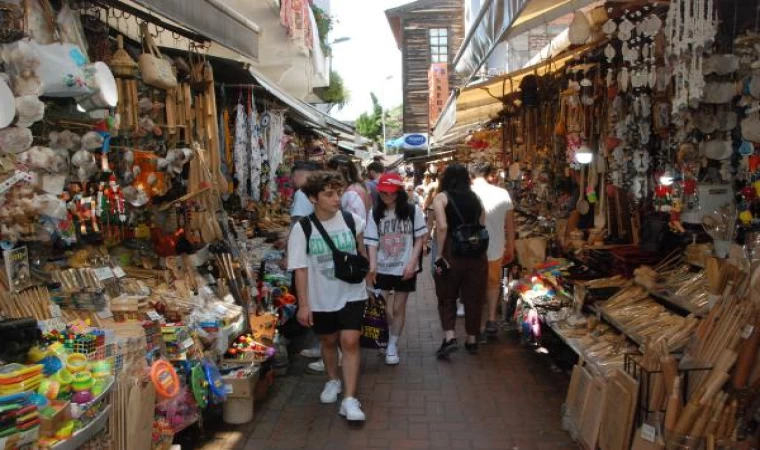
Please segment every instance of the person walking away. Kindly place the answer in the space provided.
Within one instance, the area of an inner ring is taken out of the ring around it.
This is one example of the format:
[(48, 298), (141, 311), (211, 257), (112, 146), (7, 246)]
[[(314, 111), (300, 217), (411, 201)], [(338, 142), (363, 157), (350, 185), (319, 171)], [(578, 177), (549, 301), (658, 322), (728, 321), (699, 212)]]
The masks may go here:
[(309, 175), (316, 170), (316, 164), (310, 161), (296, 161), (291, 170), (291, 182), (296, 190), (294, 194), (290, 210), (291, 228), (301, 217), (305, 217), (313, 213), (314, 209), (312, 204), (302, 190), (302, 187), (305, 183)]
[[(367, 295), (365, 282), (351, 284), (335, 277), (333, 260), (330, 246), (322, 235), (321, 226), (337, 248), (346, 253), (366, 255), (363, 234), (365, 227), (365, 218), (340, 210), (340, 192), (345, 185), (341, 175), (333, 172), (316, 172), (310, 176), (302, 189), (314, 206), (314, 213), (298, 222), (293, 228), (289, 240), (288, 269), (295, 271), (297, 289), (300, 295), (297, 319), (303, 326), (311, 327), (319, 338), (322, 350), (322, 355), (328, 378), (320, 397), (321, 403), (335, 403), (340, 393), (344, 394), (339, 413), (350, 421), (365, 421), (365, 416), (356, 397), (360, 365), (360, 349), (359, 344), (362, 321)], [(343, 350), (342, 383), (338, 371), (338, 342)]]
[(488, 338), (492, 338), (498, 335), (497, 316), (496, 316), (501, 285), (502, 271), (503, 266), (511, 262), (514, 254), (514, 241), (515, 233), (513, 205), (508, 191), (492, 184), (488, 181), (495, 173), (494, 167), (489, 162), (474, 162), (469, 169), (472, 179), (472, 189), (479, 198), (484, 207), (486, 216), (485, 225), (489, 235), (489, 243), (487, 252), (488, 264), (488, 278), (486, 294), (486, 311), (483, 315), (481, 326), (480, 343), (486, 343)]
[[(458, 349), (455, 329), (457, 313), (456, 301), (459, 297), (464, 305), (466, 338), (465, 347), (469, 353), (474, 354), (478, 351), (477, 337), (480, 332), (480, 323), (485, 296), (488, 271), (488, 263), (486, 255), (487, 245), (486, 238), (479, 234), (477, 239), (470, 239), (472, 230), (481, 228), (485, 223), (485, 211), (477, 195), (471, 190), (469, 173), (464, 165), (457, 163), (447, 167), (441, 179), (440, 192), (433, 201), (435, 219), (437, 248), (439, 252), (435, 262), (436, 272), (434, 276), (441, 325), (445, 335), (442, 343), (436, 354), (440, 358), (445, 358)], [(473, 247), (466, 247), (471, 243)]]
[(385, 169), (384, 165), (378, 161), (374, 161), (367, 166), (367, 179), (366, 186), (369, 193), (371, 201), (373, 205), (377, 205), (379, 198), (377, 190), (377, 186), (378, 182), (380, 176), (384, 173)]
[(412, 204), (421, 208), (422, 208), (422, 199), (415, 191), (413, 182), (405, 182), (405, 190), (407, 198), (408, 203)]
[(381, 176), (378, 183), (378, 192), (381, 200), (372, 211), (365, 235), (370, 257), (370, 274), (368, 278), (368, 286), (370, 290), (381, 289), (386, 300), (386, 314), (389, 326), (389, 339), (384, 361), (389, 365), (399, 365), (398, 342), (405, 324), (406, 306), (409, 294), (416, 291), (417, 273), (427, 230), (421, 208), (410, 203), (401, 177), (394, 173), (386, 173)]
[(337, 155), (328, 160), (328, 168), (340, 173), (345, 183), (346, 187), (341, 198), (341, 208), (345, 211), (350, 212), (366, 220), (368, 211), (370, 210), (372, 205), (369, 193), (361, 179), (357, 167), (349, 157), (342, 155)]
[[(317, 169), (316, 163), (309, 161), (296, 161), (291, 170), (291, 183), (296, 190), (293, 196), (290, 211), (290, 223), (291, 229), (301, 218), (306, 217), (314, 212), (314, 207), (306, 195), (301, 189), (305, 183), (309, 175)], [(301, 356), (308, 358), (319, 358), (321, 354), (321, 350), (318, 345), (313, 348), (306, 348), (300, 352)], [(295, 282), (293, 279), (293, 289), (295, 292)], [(297, 295), (299, 293), (293, 292)]]

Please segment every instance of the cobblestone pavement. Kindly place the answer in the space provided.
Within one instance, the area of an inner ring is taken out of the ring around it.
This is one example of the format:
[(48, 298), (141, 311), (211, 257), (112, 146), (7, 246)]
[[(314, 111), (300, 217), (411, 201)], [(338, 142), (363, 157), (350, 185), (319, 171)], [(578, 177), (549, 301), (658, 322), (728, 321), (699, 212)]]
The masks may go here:
[(441, 334), (432, 279), (425, 274), (418, 283), (418, 293), (413, 295), (408, 303), (407, 326), (399, 346), (402, 360), (399, 366), (386, 366), (376, 351), (364, 350), (359, 395), (367, 420), (363, 426), (350, 425), (337, 414), (339, 404), (321, 405), (318, 398), (325, 378), (304, 371), (308, 361), (296, 354), (291, 355), (291, 366), (286, 377), (278, 377), (267, 399), (256, 405), (255, 420), (244, 426), (208, 425), (206, 434), (210, 438), (198, 447), (204, 449), (240, 449), (263, 450), (290, 449), (393, 449), (496, 449), (519, 450), (574, 449), (579, 448), (561, 428), (561, 407), (569, 380), (568, 375), (552, 372), (548, 358), (520, 345), (516, 337), (504, 333), (498, 342), (483, 346), (478, 356), (472, 356), (462, 350), (452, 356), (450, 362), (436, 360), (434, 353), (440, 344)]

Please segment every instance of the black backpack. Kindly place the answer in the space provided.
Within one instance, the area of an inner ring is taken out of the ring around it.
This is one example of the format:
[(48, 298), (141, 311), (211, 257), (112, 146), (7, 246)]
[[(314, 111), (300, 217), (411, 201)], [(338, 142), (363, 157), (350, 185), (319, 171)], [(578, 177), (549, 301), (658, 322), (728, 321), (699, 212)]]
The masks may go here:
[(488, 248), (490, 238), (487, 229), (479, 223), (479, 216), (475, 219), (474, 223), (470, 223), (466, 222), (456, 204), (451, 197), (446, 194), (449, 203), (460, 220), (461, 224), (456, 227), (451, 234), (452, 252), (454, 256), (465, 257), (478, 257), (484, 255)]
[(359, 284), (364, 280), (369, 271), (369, 261), (365, 257), (358, 253), (358, 243), (356, 240), (356, 225), (352, 214), (341, 210), (341, 213), (354, 238), (356, 246), (357, 254), (351, 254), (338, 249), (318, 219), (315, 214), (300, 219), (299, 222), (304, 232), (306, 239), (306, 253), (310, 254), (310, 238), (312, 231), (312, 223), (314, 224), (333, 254), (334, 270), (336, 278), (351, 284)]

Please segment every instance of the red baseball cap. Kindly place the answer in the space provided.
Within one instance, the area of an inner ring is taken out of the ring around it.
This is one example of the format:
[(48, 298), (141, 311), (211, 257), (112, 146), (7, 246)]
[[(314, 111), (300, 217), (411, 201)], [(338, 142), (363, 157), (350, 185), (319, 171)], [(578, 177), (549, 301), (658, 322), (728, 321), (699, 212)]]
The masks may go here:
[(400, 191), (404, 189), (404, 184), (403, 180), (399, 174), (390, 172), (392, 173), (385, 173), (381, 175), (378, 182), (377, 189), (379, 192), (392, 193)]

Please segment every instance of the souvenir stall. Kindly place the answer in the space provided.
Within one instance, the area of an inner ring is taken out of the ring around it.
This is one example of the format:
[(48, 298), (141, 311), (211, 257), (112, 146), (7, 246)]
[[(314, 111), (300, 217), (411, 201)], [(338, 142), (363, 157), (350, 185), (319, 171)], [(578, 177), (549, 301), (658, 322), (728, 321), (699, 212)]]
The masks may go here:
[[(225, 107), (212, 64), (191, 32), (185, 37), (195, 44), (171, 63), (155, 45), (154, 36), (167, 23), (153, 16), (139, 20), (116, 10), (58, 1), (55, 8), (46, 1), (5, 2), (0, 5), (0, 95), (4, 106), (0, 115), (0, 233), (5, 268), (0, 289), (0, 332), (5, 343), (0, 360), (0, 404), (6, 412), (0, 436), (0, 448), (169, 448), (176, 434), (202, 420), (207, 412), (222, 408), (225, 420), (236, 423), (252, 420), (254, 398), (264, 396), (272, 378), (267, 373), (278, 342), (276, 326), (282, 314), (295, 300), (283, 287), (285, 277), (270, 254), (277, 239), (267, 234), (287, 227), (281, 217), (288, 186), (275, 175), (284, 173), (283, 154), (296, 158), (298, 137), (288, 138), (283, 111), (265, 111), (256, 119), (256, 107), (243, 107), (239, 124)], [(118, 28), (107, 26), (109, 14), (139, 30), (140, 42), (125, 41)], [(234, 177), (240, 166), (251, 168), (252, 179)]]
[[(568, 31), (571, 48), (548, 61), (472, 88), (492, 94), (495, 85), (501, 93), (502, 112), (463, 142), (486, 150), (501, 128), (503, 169), (518, 212), (517, 273), (511, 284), (506, 317), (517, 325), (526, 343), (548, 347), (556, 339), (575, 363), (563, 413), (563, 426), (586, 449), (744, 449), (757, 444), (760, 407), (759, 302), (760, 282), (760, 193), (757, 189), (760, 166), (757, 131), (760, 101), (756, 4), (726, 0), (677, 0), (669, 2), (610, 2), (587, 13), (576, 11)], [(465, 103), (475, 101), (464, 91)], [(473, 148), (463, 152), (472, 160)]]

